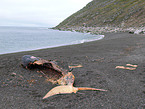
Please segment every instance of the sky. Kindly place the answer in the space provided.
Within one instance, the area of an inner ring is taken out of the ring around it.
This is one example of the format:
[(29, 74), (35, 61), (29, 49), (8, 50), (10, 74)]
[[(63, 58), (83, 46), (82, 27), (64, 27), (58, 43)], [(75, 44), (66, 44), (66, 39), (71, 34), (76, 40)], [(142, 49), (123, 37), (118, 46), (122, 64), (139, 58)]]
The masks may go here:
[(1, 0), (0, 5), (0, 26), (21, 26), (40, 27), (54, 27), (64, 20), (65, 19), (82, 8), (87, 4), (93, 0)]

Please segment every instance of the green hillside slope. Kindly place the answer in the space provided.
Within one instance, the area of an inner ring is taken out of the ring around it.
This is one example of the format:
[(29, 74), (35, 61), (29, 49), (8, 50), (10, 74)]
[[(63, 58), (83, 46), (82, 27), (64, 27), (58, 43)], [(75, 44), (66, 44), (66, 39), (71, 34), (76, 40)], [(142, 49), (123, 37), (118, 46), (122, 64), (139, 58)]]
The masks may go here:
[(106, 27), (104, 26), (111, 27), (145, 27), (145, 0), (94, 0), (88, 4), (82, 9), (72, 15), (66, 19), (57, 26), (54, 28), (58, 29), (62, 28), (81, 27)]

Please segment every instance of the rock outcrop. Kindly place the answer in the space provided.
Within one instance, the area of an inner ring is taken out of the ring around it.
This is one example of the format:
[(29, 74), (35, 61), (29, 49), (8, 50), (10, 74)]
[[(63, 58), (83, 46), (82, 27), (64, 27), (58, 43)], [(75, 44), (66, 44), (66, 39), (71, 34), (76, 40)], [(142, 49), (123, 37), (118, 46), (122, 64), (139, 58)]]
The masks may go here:
[[(82, 9), (72, 15), (55, 27), (55, 29), (66, 30), (81, 31), (82, 33), (82, 30), (86, 32), (88, 32), (86, 31), (94, 33), (92, 31), (92, 27), (96, 31), (99, 31), (98, 27), (102, 28), (111, 28), (111, 32), (115, 27), (115, 30), (114, 31), (118, 30), (119, 27), (119, 31), (125, 31), (127, 30), (136, 34), (141, 33), (143, 34), (145, 31), (145, 1), (143, 0), (93, 0), (93, 1), (89, 3)], [(91, 29), (88, 30), (88, 28), (91, 28)], [(96, 27), (98, 29), (95, 29)], [(141, 27), (141, 31), (140, 29)], [(131, 30), (128, 30), (129, 29)]]

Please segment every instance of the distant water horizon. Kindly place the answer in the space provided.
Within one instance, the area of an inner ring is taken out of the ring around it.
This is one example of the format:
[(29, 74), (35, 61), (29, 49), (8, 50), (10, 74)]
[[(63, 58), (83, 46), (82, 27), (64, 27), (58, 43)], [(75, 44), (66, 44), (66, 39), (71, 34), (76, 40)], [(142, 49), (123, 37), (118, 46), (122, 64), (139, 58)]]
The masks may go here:
[(27, 51), (37, 50), (46, 48), (50, 48), (62, 46), (78, 44), (82, 43), (89, 42), (102, 39), (103, 37), (104, 39), (104, 35), (94, 35), (87, 33), (83, 33), (67, 31), (61, 31), (57, 30), (49, 29), (46, 27), (18, 27), (0, 26), (0, 54), (14, 53), (18, 52)]

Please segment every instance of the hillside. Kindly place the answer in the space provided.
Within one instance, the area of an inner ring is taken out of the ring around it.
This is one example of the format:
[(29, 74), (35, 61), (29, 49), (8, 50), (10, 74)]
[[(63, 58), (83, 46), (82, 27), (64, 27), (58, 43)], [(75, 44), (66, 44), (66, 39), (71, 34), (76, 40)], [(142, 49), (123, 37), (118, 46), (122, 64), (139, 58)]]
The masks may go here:
[(55, 29), (69, 28), (78, 27), (106, 27), (104, 26), (111, 27), (145, 27), (145, 0), (93, 0), (93, 1), (89, 3), (82, 9), (72, 15), (66, 19), (57, 26), (56, 25)]

